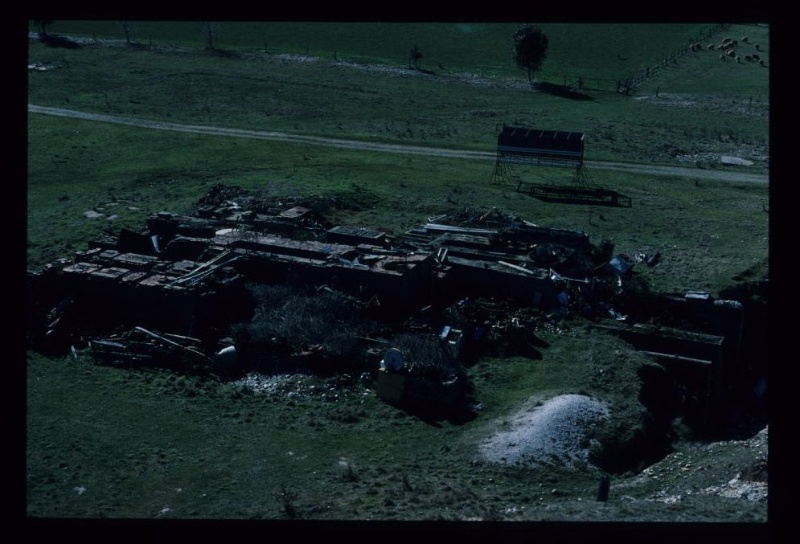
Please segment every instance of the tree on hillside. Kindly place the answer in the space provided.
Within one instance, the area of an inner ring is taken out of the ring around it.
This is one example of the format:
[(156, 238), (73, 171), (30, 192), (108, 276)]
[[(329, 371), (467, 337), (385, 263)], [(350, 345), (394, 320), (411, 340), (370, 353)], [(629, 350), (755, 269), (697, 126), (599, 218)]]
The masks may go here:
[(419, 69), (419, 63), (423, 56), (422, 52), (416, 44), (411, 48), (409, 55), (409, 69), (413, 63), (414, 68)]
[(55, 22), (52, 20), (33, 20), (33, 24), (39, 28), (39, 34), (43, 36), (48, 36), (47, 28)]
[(218, 23), (212, 22), (202, 22), (201, 25), (200, 30), (205, 42), (206, 49), (213, 50), (215, 41), (218, 37), (221, 31), (221, 27)]
[(546, 35), (537, 27), (533, 25), (527, 25), (519, 28), (514, 34), (513, 39), (513, 48), (514, 60), (519, 67), (527, 70), (528, 79), (530, 84), (533, 85), (535, 72), (540, 69), (542, 64), (546, 57), (549, 41)]
[(124, 31), (126, 43), (131, 44), (131, 37), (134, 30), (134, 24), (130, 21), (119, 21), (118, 26)]

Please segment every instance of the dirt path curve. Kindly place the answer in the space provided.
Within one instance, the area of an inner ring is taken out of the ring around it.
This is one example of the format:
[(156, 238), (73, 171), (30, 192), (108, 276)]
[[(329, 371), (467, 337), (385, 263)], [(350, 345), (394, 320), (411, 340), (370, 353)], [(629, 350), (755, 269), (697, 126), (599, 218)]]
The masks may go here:
[[(90, 113), (72, 110), (28, 104), (28, 112), (139, 127), (143, 128), (200, 134), (256, 139), (369, 151), (476, 160), (495, 160), (496, 153), (370, 142), (299, 135), (280, 132), (249, 130), (197, 125), (191, 125)], [(612, 170), (653, 175), (674, 176), (721, 181), (740, 182), (768, 183), (768, 175), (680, 167), (598, 161), (584, 161), (587, 167), (593, 169)]]

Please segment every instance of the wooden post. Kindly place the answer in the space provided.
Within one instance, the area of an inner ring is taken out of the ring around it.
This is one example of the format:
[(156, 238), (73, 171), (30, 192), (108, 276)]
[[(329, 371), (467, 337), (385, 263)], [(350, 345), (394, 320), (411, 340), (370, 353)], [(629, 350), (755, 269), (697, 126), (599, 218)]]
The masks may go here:
[(608, 475), (602, 475), (599, 484), (598, 488), (597, 501), (602, 502), (606, 502), (608, 499), (609, 490), (610, 486), (610, 479)]

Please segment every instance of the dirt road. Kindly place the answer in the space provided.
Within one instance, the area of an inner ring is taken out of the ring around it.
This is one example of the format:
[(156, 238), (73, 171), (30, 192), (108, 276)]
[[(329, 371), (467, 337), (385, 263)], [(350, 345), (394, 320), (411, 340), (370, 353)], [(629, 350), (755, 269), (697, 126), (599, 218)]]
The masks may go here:
[[(495, 153), (419, 146), (357, 141), (301, 135), (278, 132), (249, 130), (197, 125), (189, 125), (99, 114), (28, 104), (28, 112), (33, 113), (126, 125), (151, 129), (242, 138), (260, 139), (293, 143), (402, 154), (474, 160), (495, 160)], [(590, 169), (611, 170), (652, 175), (675, 176), (719, 181), (767, 183), (770, 178), (766, 175), (709, 169), (600, 161), (585, 161), (585, 165)]]

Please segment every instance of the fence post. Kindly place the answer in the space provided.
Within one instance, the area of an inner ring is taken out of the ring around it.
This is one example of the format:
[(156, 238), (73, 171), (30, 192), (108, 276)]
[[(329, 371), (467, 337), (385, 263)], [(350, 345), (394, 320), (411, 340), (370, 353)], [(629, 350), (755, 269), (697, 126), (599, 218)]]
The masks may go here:
[(598, 488), (597, 501), (602, 502), (606, 502), (608, 499), (609, 490), (610, 486), (610, 479), (608, 475), (602, 475), (599, 484)]

